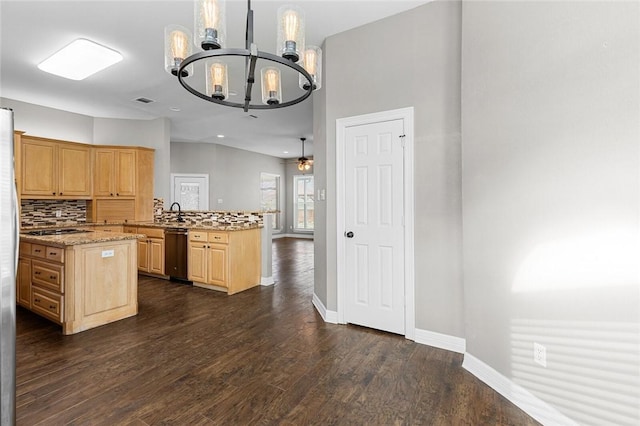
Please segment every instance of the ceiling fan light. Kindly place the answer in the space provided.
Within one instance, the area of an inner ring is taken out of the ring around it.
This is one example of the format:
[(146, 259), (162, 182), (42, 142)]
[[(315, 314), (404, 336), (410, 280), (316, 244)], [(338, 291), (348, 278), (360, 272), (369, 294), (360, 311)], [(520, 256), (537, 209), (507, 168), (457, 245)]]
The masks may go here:
[(303, 171), (304, 170), (304, 166), (305, 166), (303, 162), (299, 162), (298, 165), (298, 169), (299, 171)]
[(277, 48), (277, 54), (294, 62), (298, 62), (302, 53), (305, 49), (305, 19), (304, 12), (298, 7), (290, 5), (284, 5), (279, 8), (277, 13), (278, 25)]
[[(302, 57), (301, 64), (306, 71), (310, 74), (312, 78), (313, 90), (317, 90), (321, 88), (322, 58), (322, 49), (316, 46), (308, 45), (305, 50)], [(299, 87), (304, 90), (309, 90), (309, 82), (301, 73), (299, 76)]]
[[(182, 62), (186, 57), (190, 56), (192, 51), (191, 46), (191, 35), (190, 31), (183, 27), (178, 25), (170, 25), (165, 28), (164, 34), (165, 46), (165, 70), (172, 75), (177, 76), (178, 71)], [(182, 77), (193, 75), (193, 68), (191, 64), (182, 71)]]
[(195, 22), (194, 28), (196, 32), (194, 39), (195, 45), (205, 50), (219, 49), (224, 47), (226, 39), (226, 27), (225, 0), (197, 0), (194, 2), (195, 8), (194, 12)]
[(304, 169), (305, 171), (310, 169), (311, 167), (311, 165), (307, 162), (305, 162), (304, 167)]

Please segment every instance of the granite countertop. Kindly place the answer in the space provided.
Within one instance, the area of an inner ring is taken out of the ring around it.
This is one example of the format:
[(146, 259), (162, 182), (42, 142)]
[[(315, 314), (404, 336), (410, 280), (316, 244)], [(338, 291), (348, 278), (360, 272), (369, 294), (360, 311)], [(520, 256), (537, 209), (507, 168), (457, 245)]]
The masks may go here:
[(91, 226), (117, 226), (121, 225), (126, 226), (144, 227), (153, 228), (183, 228), (197, 230), (205, 230), (233, 231), (263, 228), (263, 224), (253, 223), (223, 224), (211, 224), (206, 222), (194, 224), (187, 222), (135, 222), (109, 221), (111, 222), (89, 223), (73, 223), (58, 225), (53, 225), (23, 228), (20, 232), (26, 232), (35, 230), (46, 229), (81, 228)]
[(23, 234), (20, 235), (20, 242), (26, 242), (61, 247), (77, 245), (98, 243), (107, 242), (136, 239), (145, 237), (145, 235), (128, 233), (110, 232), (92, 231), (79, 233), (58, 235), (49, 235), (35, 236)]

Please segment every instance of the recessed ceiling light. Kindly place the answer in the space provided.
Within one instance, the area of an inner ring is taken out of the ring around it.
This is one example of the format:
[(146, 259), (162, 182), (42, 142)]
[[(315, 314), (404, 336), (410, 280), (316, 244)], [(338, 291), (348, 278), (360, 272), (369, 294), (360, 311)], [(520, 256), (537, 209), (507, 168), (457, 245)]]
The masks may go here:
[(180, 108), (176, 107), (171, 107), (170, 110), (176, 112), (180, 112), (181, 110)]
[(288, 154), (290, 152), (286, 151), (283, 151), (284, 154)]
[(224, 138), (225, 136), (221, 134), (219, 134), (218, 133), (217, 138)]
[(60, 50), (39, 64), (38, 68), (43, 71), (66, 78), (74, 80), (81, 80), (106, 68), (122, 60), (122, 55), (116, 51), (86, 39), (77, 39)]
[(229, 96), (236, 96), (237, 94), (238, 93), (234, 91), (230, 91), (228, 92)]

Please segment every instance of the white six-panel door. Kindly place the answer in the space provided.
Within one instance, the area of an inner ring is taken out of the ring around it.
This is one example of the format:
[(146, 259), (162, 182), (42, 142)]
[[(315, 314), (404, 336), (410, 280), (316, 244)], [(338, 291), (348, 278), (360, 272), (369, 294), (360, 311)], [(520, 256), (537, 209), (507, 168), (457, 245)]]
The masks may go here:
[(404, 233), (403, 214), (404, 210), (403, 157), (403, 119), (387, 121), (348, 127), (345, 132), (344, 148), (345, 180), (344, 198), (345, 244), (345, 316), (346, 322), (400, 334), (405, 333)]

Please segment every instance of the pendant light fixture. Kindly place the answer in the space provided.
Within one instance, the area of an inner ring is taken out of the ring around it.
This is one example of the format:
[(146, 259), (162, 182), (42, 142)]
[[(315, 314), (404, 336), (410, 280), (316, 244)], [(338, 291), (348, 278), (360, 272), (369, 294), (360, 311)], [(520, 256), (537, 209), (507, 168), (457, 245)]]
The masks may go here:
[(302, 154), (300, 158), (298, 158), (297, 166), (299, 171), (308, 171), (311, 167), (313, 163), (313, 160), (310, 160), (304, 156), (304, 143), (306, 139), (307, 138), (301, 137), (303, 138), (300, 138), (302, 145)]
[[(258, 50), (253, 38), (253, 13), (250, 0), (247, 1), (245, 44), (244, 48), (226, 48), (226, 31), (225, 0), (194, 0), (194, 38), (186, 28), (175, 25), (171, 25), (165, 28), (165, 71), (177, 77), (181, 85), (192, 94), (203, 99), (220, 105), (241, 108), (246, 112), (250, 109), (270, 109), (292, 106), (308, 98), (313, 91), (321, 87), (322, 50), (315, 46), (305, 46), (305, 14), (298, 6), (281, 6), (277, 12), (277, 26), (276, 55)], [(242, 79), (244, 86), (244, 101), (235, 103), (229, 99), (229, 79)], [(294, 87), (295, 83), (284, 85), (282, 81), (285, 75), (298, 77), (298, 89), (294, 89), (297, 93), (283, 95), (283, 87)], [(200, 90), (201, 85), (195, 80), (198, 73), (194, 73), (194, 65), (205, 63), (205, 90)], [(230, 75), (231, 66), (227, 63), (234, 57), (244, 58), (244, 65), (237, 75)], [(253, 86), (257, 81), (261, 86), (261, 103), (253, 101)], [(197, 48), (197, 53), (192, 53), (192, 42)], [(256, 80), (256, 69), (260, 71)]]

